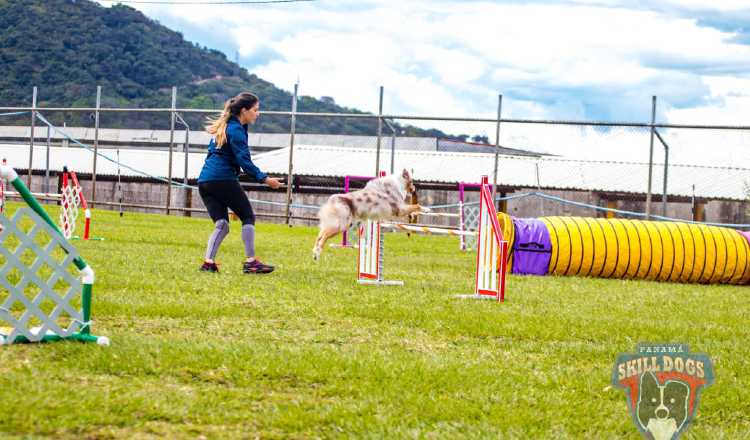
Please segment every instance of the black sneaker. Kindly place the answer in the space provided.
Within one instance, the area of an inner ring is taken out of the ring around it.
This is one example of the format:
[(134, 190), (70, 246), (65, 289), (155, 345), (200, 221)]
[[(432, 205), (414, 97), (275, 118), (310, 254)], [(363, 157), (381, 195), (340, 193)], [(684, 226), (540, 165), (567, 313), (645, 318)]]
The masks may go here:
[(200, 271), (210, 272), (214, 273), (218, 273), (219, 271), (218, 265), (214, 262), (212, 263), (204, 262), (200, 268)]
[(257, 259), (252, 262), (243, 262), (243, 273), (248, 274), (264, 274), (273, 272), (276, 267), (264, 264)]

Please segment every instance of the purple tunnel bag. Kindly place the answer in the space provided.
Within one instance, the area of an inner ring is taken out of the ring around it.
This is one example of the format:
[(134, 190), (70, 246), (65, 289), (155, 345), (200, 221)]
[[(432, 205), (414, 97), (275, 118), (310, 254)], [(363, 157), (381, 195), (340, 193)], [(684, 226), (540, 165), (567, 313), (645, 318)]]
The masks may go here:
[(524, 274), (545, 275), (548, 273), (548, 269), (551, 256), (551, 243), (549, 233), (545, 224), (540, 220), (528, 218), (521, 219), (517, 218), (512, 219), (515, 231), (514, 243), (512, 248), (513, 258), (512, 274)]

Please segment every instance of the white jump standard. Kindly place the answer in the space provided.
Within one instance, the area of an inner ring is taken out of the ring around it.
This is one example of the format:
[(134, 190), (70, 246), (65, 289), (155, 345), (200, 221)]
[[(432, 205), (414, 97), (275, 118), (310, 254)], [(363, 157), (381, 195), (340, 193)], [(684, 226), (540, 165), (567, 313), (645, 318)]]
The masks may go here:
[(358, 283), (368, 285), (404, 285), (403, 281), (395, 280), (385, 280), (383, 276), (383, 264), (384, 236), (382, 233), (380, 223), (369, 220), (359, 227), (358, 262)]

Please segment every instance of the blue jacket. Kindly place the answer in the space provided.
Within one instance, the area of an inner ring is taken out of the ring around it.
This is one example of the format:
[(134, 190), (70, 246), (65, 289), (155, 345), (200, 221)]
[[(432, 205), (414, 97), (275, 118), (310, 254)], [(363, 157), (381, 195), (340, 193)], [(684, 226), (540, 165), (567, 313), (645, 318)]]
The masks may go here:
[(227, 141), (221, 148), (217, 148), (215, 139), (211, 140), (208, 146), (208, 153), (197, 182), (239, 180), (240, 168), (252, 178), (259, 182), (263, 182), (267, 176), (252, 162), (248, 143), (247, 126), (240, 123), (237, 117), (231, 116), (227, 124), (226, 131)]

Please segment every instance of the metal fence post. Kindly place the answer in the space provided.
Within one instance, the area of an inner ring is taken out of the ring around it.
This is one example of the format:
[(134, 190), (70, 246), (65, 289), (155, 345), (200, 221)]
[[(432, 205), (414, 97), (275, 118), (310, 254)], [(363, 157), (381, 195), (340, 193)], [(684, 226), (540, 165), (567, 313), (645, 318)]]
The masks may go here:
[(290, 224), (293, 182), (293, 156), (296, 127), (296, 118), (298, 95), (298, 83), (296, 83), (294, 87), (294, 93), (292, 103), (292, 107), (290, 129), (290, 136), (289, 157), (287, 183), (286, 199), (285, 216), (285, 222), (288, 226)]
[(177, 89), (174, 85), (172, 88), (171, 109), (170, 113), (171, 117), (170, 130), (170, 138), (168, 160), (168, 181), (167, 186), (166, 209), (166, 214), (169, 215), (170, 213), (172, 181), (173, 150), (174, 146), (175, 117), (176, 111), (176, 101)]
[[(184, 208), (192, 208), (191, 198), (192, 196), (192, 189), (188, 187), (188, 175), (189, 153), (189, 144), (190, 126), (179, 113), (175, 113), (177, 121), (185, 127), (184, 156), (184, 172), (183, 176), (184, 192)], [(192, 213), (188, 210), (184, 211), (184, 216), (190, 217)]]
[(499, 93), (498, 98), (497, 125), (496, 126), (496, 139), (495, 150), (494, 167), (493, 190), (492, 195), (495, 206), (499, 209), (499, 202), (495, 201), (497, 194), (498, 169), (500, 141), (500, 128), (502, 113), (502, 101), (503, 95)]
[(663, 184), (662, 207), (662, 216), (667, 217), (667, 192), (668, 172), (669, 150), (668, 145), (664, 142), (665, 152), (664, 175), (663, 180)]
[(646, 202), (645, 217), (647, 221), (650, 218), (651, 208), (652, 177), (653, 159), (653, 153), (655, 130), (656, 104), (656, 96), (652, 96), (652, 115), (650, 129), (650, 145), (649, 154), (648, 177), (648, 184), (646, 198)]
[(29, 164), (27, 178), (27, 187), (31, 190), (32, 169), (33, 165), (34, 136), (35, 132), (36, 106), (37, 108), (37, 94), (38, 90), (36, 86), (34, 86), (32, 96), (31, 123), (29, 159)]
[[(537, 190), (540, 194), (542, 192), (541, 187), (541, 183), (539, 165), (539, 160), (538, 158), (535, 162), (536, 179), (537, 185)], [(544, 199), (538, 196), (541, 216), (545, 216), (544, 201)], [(498, 206), (498, 211), (500, 211), (499, 206)], [(499, 202), (498, 201), (498, 205), (501, 203)]]
[(395, 159), (395, 143), (397, 134), (397, 130), (387, 119), (383, 119), (384, 122), (392, 132), (391, 142), (390, 161), (390, 172), (392, 175), (395, 171), (395, 165), (394, 167)]
[(666, 217), (667, 207), (667, 192), (668, 174), (669, 152), (669, 146), (660, 134), (658, 130), (655, 131), (656, 136), (664, 147), (664, 171), (663, 180), (662, 203), (662, 216)]
[(46, 156), (45, 168), (44, 189), (44, 194), (49, 194), (49, 187), (50, 165), (50, 159), (51, 137), (51, 128), (48, 124), (47, 129)]
[(101, 86), (97, 86), (96, 100), (95, 115), (95, 127), (94, 150), (93, 164), (92, 177), (92, 196), (90, 204), (93, 208), (96, 200), (96, 188), (97, 166), (98, 149), (99, 135), (100, 115), (101, 99)]
[(695, 190), (695, 184), (692, 184), (691, 206), (692, 220), (695, 221), (697, 212), (696, 211)]
[(392, 135), (391, 144), (391, 155), (390, 172), (392, 175), (395, 171), (394, 172), (395, 153), (395, 149), (396, 133), (395, 130)]
[(382, 117), (383, 111), (383, 99), (384, 87), (380, 85), (379, 98), (379, 107), (377, 133), (376, 158), (375, 176), (379, 176), (380, 166), (380, 155), (381, 145), (382, 129), (383, 121)]

